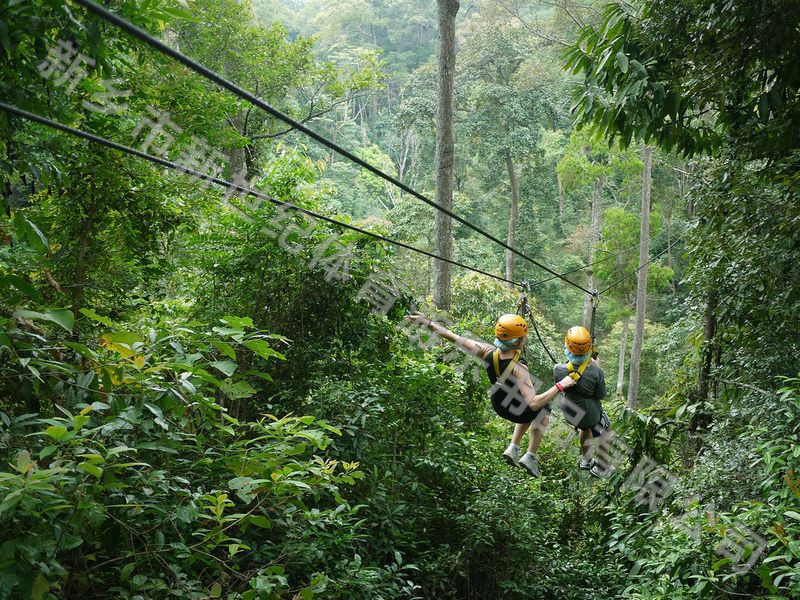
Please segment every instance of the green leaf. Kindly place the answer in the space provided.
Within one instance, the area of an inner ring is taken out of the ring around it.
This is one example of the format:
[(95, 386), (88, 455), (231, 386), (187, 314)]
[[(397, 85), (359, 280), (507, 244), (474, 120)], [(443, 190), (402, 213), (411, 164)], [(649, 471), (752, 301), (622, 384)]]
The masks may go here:
[(165, 430), (169, 430), (169, 423), (165, 418), (163, 412), (160, 407), (157, 406), (150, 403), (144, 403), (144, 406), (156, 417), (154, 420), (156, 424), (157, 424)]
[(232, 376), (238, 366), (236, 362), (230, 361), (214, 361), (209, 364), (221, 372), (228, 377)]
[(39, 573), (34, 581), (32, 585), (30, 596), (31, 600), (43, 600), (45, 594), (50, 591), (50, 584), (44, 574)]
[(84, 462), (79, 465), (82, 470), (89, 474), (94, 476), (99, 479), (101, 478), (103, 470), (99, 467), (91, 463), (87, 462)]
[(125, 452), (137, 452), (136, 448), (131, 448), (123, 445), (121, 446), (116, 446), (112, 448), (107, 452), (106, 457), (109, 458), (118, 454)]
[(261, 515), (252, 515), (248, 518), (248, 522), (258, 527), (267, 529), (271, 529), (272, 525), (270, 519), (265, 516)]
[(226, 342), (219, 340), (213, 340), (211, 343), (218, 351), (229, 358), (235, 360), (236, 358), (236, 353), (232, 346)]
[(57, 446), (53, 445), (49, 445), (41, 449), (39, 453), (39, 459), (43, 459), (52, 454), (57, 450)]
[(19, 310), (14, 313), (17, 317), (28, 319), (43, 320), (56, 323), (72, 334), (74, 322), (74, 314), (69, 309), (49, 309), (44, 312), (31, 311), (25, 310)]
[(98, 314), (94, 310), (86, 308), (82, 308), (78, 311), (82, 314), (92, 320), (108, 326), (109, 327), (116, 327), (115, 323), (109, 318)]
[(136, 563), (130, 563), (126, 565), (121, 569), (121, 582), (125, 582), (129, 579), (131, 574), (137, 566)]
[(49, 245), (48, 241), (44, 235), (34, 223), (29, 220), (20, 212), (16, 212), (14, 216), (14, 228), (18, 237), (26, 240), (29, 245), (39, 252), (49, 250)]
[(198, 17), (194, 16), (190, 11), (186, 10), (176, 7), (166, 7), (161, 7), (160, 12), (164, 14), (172, 17), (186, 20), (195, 23), (200, 23), (201, 21)]
[(622, 52), (618, 52), (616, 56), (616, 62), (619, 68), (622, 73), (627, 73), (628, 69), (628, 59), (626, 55)]
[(72, 417), (73, 425), (73, 429), (78, 432), (90, 419), (91, 417), (87, 415), (77, 415)]
[(209, 594), (211, 598), (220, 598), (222, 594), (222, 587), (219, 582), (215, 582), (210, 589)]
[(20, 450), (16, 457), (16, 463), (15, 468), (21, 473), (25, 474), (30, 468), (32, 464), (30, 452), (26, 450)]
[(129, 332), (114, 332), (104, 334), (101, 338), (101, 343), (108, 349), (118, 353), (126, 358), (130, 358), (136, 354), (135, 346), (143, 341), (140, 337), (133, 333)]
[(241, 399), (251, 397), (257, 392), (250, 384), (245, 381), (234, 382), (230, 379), (226, 379), (220, 383), (220, 389), (231, 399)]
[(66, 341), (68, 342), (64, 342), (64, 346), (71, 349), (76, 352), (83, 357), (88, 359), (97, 360), (97, 354), (86, 346), (80, 343)]
[(318, 420), (316, 424), (320, 427), (335, 434), (341, 437), (342, 433), (340, 429), (333, 426), (322, 420)]
[(45, 430), (47, 435), (48, 435), (57, 441), (59, 441), (66, 435), (67, 431), (66, 427), (59, 425), (51, 425)]
[(265, 340), (250, 340), (243, 343), (245, 346), (263, 359), (268, 360), (273, 357), (281, 360), (285, 360), (285, 356), (273, 349), (269, 345)]
[(800, 513), (793, 511), (787, 511), (783, 513), (785, 517), (786, 516), (794, 519), (800, 521)]
[(213, 331), (221, 335), (225, 336), (229, 336), (233, 338), (238, 340), (244, 335), (244, 331), (242, 329), (238, 329), (221, 327), (213, 327)]
[(239, 329), (252, 328), (254, 327), (254, 323), (250, 317), (225, 316), (220, 320), (226, 324), (233, 328)]
[(729, 558), (724, 558), (717, 561), (711, 565), (711, 570), (713, 571), (717, 571), (720, 567), (733, 561)]

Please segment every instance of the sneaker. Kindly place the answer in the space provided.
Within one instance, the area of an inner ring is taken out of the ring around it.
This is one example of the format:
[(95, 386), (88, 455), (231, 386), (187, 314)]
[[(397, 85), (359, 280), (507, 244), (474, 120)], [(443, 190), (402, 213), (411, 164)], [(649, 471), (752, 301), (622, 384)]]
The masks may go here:
[(519, 446), (513, 445), (515, 444), (510, 444), (507, 449), (503, 453), (503, 457), (506, 463), (510, 466), (519, 467)]
[(590, 470), (597, 464), (594, 458), (590, 458), (588, 461), (583, 458), (581, 458), (579, 465), (580, 470)]
[(519, 465), (523, 467), (531, 476), (538, 478), (540, 474), (538, 463), (538, 459), (535, 454), (528, 452), (519, 460)]
[(590, 475), (597, 478), (604, 479), (608, 479), (613, 474), (613, 470), (611, 467), (603, 468), (598, 464), (596, 464), (591, 467), (590, 471)]

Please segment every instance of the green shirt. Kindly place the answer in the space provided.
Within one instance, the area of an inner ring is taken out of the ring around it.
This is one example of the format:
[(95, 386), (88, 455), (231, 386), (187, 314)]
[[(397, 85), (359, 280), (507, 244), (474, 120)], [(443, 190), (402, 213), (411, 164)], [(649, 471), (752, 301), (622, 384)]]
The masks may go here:
[[(565, 397), (561, 402), (562, 411), (566, 420), (574, 426), (580, 429), (587, 429), (595, 426), (601, 419), (602, 408), (601, 401), (606, 396), (606, 388), (604, 374), (601, 368), (590, 362), (575, 386), (568, 388), (564, 393)], [(555, 382), (561, 381), (568, 373), (566, 363), (554, 366), (554, 376)]]

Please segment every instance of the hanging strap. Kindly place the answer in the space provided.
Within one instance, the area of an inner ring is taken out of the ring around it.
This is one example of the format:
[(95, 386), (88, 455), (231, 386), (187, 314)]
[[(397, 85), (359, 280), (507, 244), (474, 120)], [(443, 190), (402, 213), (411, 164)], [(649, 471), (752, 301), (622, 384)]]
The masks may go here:
[(596, 347), (595, 329), (596, 313), (599, 302), (599, 292), (595, 289), (591, 295), (591, 309), (590, 332), (592, 346), (591, 351), (591, 358), (597, 358), (598, 354)]
[(500, 350), (498, 349), (493, 352), (493, 363), (495, 374), (497, 378), (497, 383), (502, 384), (504, 383), (520, 360), (521, 354), (521, 350), (516, 350), (513, 358), (501, 375), (500, 371), (499, 358)]
[(571, 361), (567, 363), (567, 368), (568, 376), (576, 382), (580, 379), (588, 365), (591, 360), (591, 355), (586, 357), (586, 359), (578, 368), (576, 371), (573, 364)]

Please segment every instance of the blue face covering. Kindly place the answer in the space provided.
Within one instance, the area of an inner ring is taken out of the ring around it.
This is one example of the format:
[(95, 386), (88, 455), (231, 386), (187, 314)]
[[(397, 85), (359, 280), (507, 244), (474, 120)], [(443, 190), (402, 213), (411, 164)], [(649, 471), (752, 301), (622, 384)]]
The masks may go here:
[(518, 348), (518, 343), (521, 338), (516, 338), (504, 341), (497, 338), (493, 341), (495, 346), (502, 351), (506, 351)]
[(573, 366), (577, 366), (583, 363), (586, 359), (588, 355), (575, 355), (572, 353), (565, 347), (564, 349), (564, 353), (568, 361), (572, 362)]

